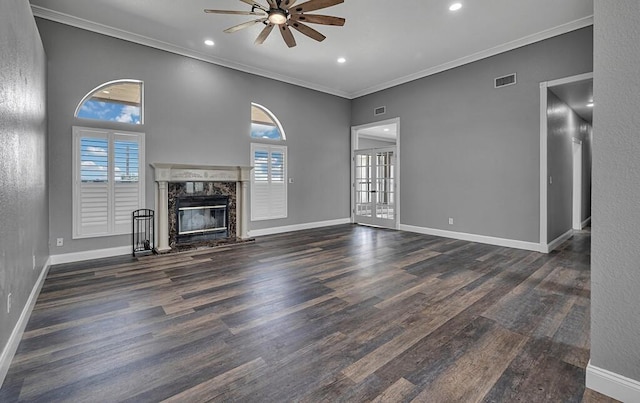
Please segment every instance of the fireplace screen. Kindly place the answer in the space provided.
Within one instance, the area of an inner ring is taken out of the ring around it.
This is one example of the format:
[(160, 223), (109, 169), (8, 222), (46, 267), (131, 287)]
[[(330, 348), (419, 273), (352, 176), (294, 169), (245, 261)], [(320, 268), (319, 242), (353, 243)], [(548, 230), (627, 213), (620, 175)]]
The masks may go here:
[(178, 221), (178, 234), (183, 235), (200, 233), (226, 231), (227, 227), (227, 206), (226, 205), (214, 205), (191, 207), (183, 207), (179, 208)]
[(177, 201), (175, 213), (176, 244), (185, 244), (195, 242), (224, 238), (229, 237), (229, 197), (221, 195), (214, 195), (210, 196), (187, 196), (177, 197)]

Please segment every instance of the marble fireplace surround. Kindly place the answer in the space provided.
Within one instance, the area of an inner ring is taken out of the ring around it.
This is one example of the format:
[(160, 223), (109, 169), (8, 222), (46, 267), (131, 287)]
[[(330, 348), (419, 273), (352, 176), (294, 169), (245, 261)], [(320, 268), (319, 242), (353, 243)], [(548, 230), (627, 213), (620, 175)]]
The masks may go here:
[(248, 184), (252, 167), (248, 166), (217, 166), (162, 163), (151, 163), (150, 165), (154, 170), (155, 191), (156, 227), (157, 238), (156, 243), (156, 252), (165, 253), (171, 250), (169, 239), (168, 182), (236, 182), (236, 237), (242, 239), (248, 239)]

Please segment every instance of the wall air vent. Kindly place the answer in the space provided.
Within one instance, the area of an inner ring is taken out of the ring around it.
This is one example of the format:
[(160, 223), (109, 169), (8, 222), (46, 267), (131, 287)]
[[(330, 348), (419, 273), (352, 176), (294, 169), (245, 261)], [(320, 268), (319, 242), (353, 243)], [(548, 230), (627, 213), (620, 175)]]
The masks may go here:
[(514, 73), (508, 75), (496, 78), (495, 77), (494, 87), (497, 88), (516, 84), (516, 73)]
[(382, 115), (386, 113), (386, 106), (382, 106), (374, 109), (374, 116), (377, 116)]

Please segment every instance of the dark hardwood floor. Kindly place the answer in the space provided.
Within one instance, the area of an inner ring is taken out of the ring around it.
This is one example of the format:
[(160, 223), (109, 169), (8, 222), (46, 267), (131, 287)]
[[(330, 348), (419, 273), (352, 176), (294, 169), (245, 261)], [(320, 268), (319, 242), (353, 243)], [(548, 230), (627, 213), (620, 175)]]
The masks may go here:
[(50, 271), (0, 393), (0, 401), (56, 402), (165, 401), (318, 402), (324, 401), (427, 402), (608, 402), (612, 400), (584, 388), (585, 368), (589, 358), (590, 232), (580, 233), (549, 255), (410, 233), (348, 225), (257, 238), (255, 243), (136, 259), (125, 257), (54, 266)]

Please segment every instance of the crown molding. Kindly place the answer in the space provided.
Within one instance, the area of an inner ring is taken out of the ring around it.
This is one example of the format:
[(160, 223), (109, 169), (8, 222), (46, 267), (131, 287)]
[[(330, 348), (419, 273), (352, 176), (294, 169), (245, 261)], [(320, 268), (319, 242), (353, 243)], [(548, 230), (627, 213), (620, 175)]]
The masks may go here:
[(593, 15), (592, 15), (544, 31), (502, 44), (486, 50), (469, 55), (419, 72), (395, 79), (366, 89), (349, 94), (351, 99), (357, 98), (406, 83), (480, 60), (544, 40), (560, 35), (593, 25)]
[(392, 80), (356, 92), (347, 92), (324, 86), (239, 63), (227, 59), (214, 57), (194, 50), (178, 46), (148, 37), (76, 17), (39, 6), (31, 5), (34, 16), (116, 38), (158, 49), (183, 56), (275, 80), (348, 99), (354, 99), (435, 74), (512, 50), (563, 34), (593, 25), (593, 16), (586, 17), (482, 51), (402, 77)]
[(35, 5), (31, 5), (33, 15), (37, 17), (97, 33), (135, 43), (187, 57), (225, 67), (302, 87), (340, 97), (350, 99), (350, 94), (346, 92), (323, 86), (265, 70), (221, 58), (214, 57), (194, 50), (178, 46), (148, 37), (80, 18), (39, 6)]

